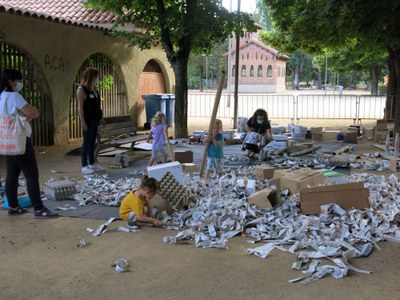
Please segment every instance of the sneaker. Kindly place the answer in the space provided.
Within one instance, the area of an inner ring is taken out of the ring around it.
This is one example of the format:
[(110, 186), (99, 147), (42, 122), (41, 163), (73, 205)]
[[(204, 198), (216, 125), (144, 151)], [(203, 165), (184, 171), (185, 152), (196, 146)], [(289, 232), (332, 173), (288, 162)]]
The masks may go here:
[(127, 225), (127, 227), (131, 229), (136, 230), (140, 229), (140, 228), (136, 221), (129, 221)]
[(91, 168), (88, 166), (84, 166), (86, 167), (82, 167), (81, 173), (85, 175), (90, 175), (95, 173), (95, 171)]
[(92, 165), (89, 165), (89, 169), (90, 168), (95, 172), (102, 172), (106, 170), (102, 167), (96, 164)]
[(23, 208), (22, 208), (18, 206), (19, 207), (13, 208), (10, 207), (8, 210), (8, 215), (11, 216), (21, 215), (22, 214), (27, 213), (27, 209)]
[(35, 218), (41, 218), (46, 219), (57, 218), (59, 215), (50, 211), (50, 210), (45, 207), (44, 207), (40, 210), (35, 210), (34, 213)]

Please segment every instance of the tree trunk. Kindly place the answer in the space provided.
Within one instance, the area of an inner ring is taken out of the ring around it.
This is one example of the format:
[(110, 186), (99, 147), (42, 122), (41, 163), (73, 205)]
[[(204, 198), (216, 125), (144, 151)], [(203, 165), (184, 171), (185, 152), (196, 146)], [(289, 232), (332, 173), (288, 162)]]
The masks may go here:
[(204, 73), (204, 69), (202, 64), (201, 63), (200, 70), (200, 77), (199, 86), (200, 92), (203, 92), (204, 90), (203, 79)]
[(188, 92), (187, 78), (188, 64), (188, 57), (186, 58), (180, 58), (174, 61), (172, 65), (175, 77), (175, 112), (174, 116), (175, 126), (175, 138), (187, 138), (188, 136), (187, 122)]
[(397, 103), (400, 98), (400, 48), (396, 49), (391, 50), (393, 58), (394, 63), (395, 75), (396, 92), (395, 95), (395, 112), (396, 110), (395, 117), (395, 125), (394, 129), (395, 133), (400, 133), (400, 105)]
[(299, 74), (300, 76), (299, 71), (299, 65), (296, 65), (296, 66), (294, 70), (294, 75), (293, 86), (297, 91), (299, 88), (299, 80), (300, 82)]
[(396, 69), (395, 67), (396, 63), (396, 51), (394, 50), (389, 49), (388, 62), (388, 80), (387, 95), (385, 113), (384, 118), (387, 119), (395, 119), (396, 107), (397, 80)]
[(378, 95), (378, 91), (379, 73), (379, 67), (375, 65), (372, 65), (370, 69), (371, 90), (371, 95)]
[(317, 72), (317, 90), (320, 90), (322, 87), (322, 73), (320, 69), (318, 69)]

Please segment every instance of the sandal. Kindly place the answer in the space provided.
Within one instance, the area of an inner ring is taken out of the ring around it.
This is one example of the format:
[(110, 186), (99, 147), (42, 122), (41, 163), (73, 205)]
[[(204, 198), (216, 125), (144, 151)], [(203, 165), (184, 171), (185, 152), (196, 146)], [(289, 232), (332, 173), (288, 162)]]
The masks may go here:
[(22, 208), (18, 206), (19, 207), (13, 208), (10, 207), (8, 210), (8, 215), (10, 216), (14, 216), (23, 214), (28, 212), (28, 210), (24, 208)]

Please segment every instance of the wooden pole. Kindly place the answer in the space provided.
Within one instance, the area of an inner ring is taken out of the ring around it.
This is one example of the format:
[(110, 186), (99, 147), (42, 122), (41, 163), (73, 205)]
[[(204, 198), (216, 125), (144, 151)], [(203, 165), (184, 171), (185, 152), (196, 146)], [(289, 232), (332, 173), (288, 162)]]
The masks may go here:
[[(212, 113), (208, 130), (208, 134), (212, 134), (213, 133), (213, 129), (216, 118), (217, 113), (219, 106), (221, 96), (223, 88), (225, 81), (225, 72), (221, 72), (220, 80), (215, 98), (214, 106), (213, 109)], [(200, 170), (198, 175), (203, 176), (204, 168), (206, 160), (207, 152), (209, 146), (212, 139), (208, 139), (207, 143), (205, 145)]]
[(170, 143), (169, 138), (167, 133), (166, 138), (166, 140), (168, 151), (170, 155), (171, 159), (171, 161), (174, 161), (174, 158)]

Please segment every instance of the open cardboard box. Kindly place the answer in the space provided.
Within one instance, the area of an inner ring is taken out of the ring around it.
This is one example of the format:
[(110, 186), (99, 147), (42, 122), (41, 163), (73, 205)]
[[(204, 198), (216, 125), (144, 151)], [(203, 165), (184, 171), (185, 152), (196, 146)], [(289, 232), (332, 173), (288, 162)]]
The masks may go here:
[(279, 205), (281, 203), (281, 199), (278, 191), (272, 188), (266, 188), (255, 193), (248, 197), (247, 200), (250, 204), (254, 204), (257, 208), (262, 209), (272, 209)]
[(300, 192), (300, 201), (302, 214), (319, 214), (321, 205), (332, 203), (335, 203), (339, 205), (344, 209), (350, 209), (354, 208), (359, 209), (370, 208), (369, 198), (369, 191), (361, 181), (356, 183), (351, 183), (317, 187), (301, 189)]
[(274, 175), (275, 170), (277, 170), (277, 168), (264, 164), (262, 165), (260, 165), (255, 168), (255, 171), (257, 179), (262, 180), (268, 179), (272, 179)]
[(296, 170), (289, 173), (284, 174), (280, 179), (280, 186), (282, 190), (289, 189), (290, 193), (294, 194), (298, 193), (301, 189), (307, 188), (309, 186), (314, 186), (322, 184), (326, 181), (323, 173), (310, 169), (304, 168), (302, 169)]

